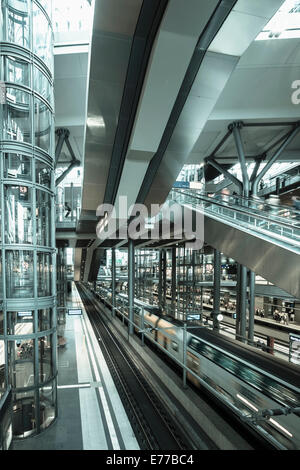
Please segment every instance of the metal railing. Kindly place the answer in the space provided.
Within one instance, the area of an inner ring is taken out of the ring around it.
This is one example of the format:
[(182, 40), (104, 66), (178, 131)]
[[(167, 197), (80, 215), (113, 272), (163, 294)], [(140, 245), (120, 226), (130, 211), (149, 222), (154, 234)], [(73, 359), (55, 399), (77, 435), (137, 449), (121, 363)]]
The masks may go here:
[(244, 198), (240, 196), (220, 195), (210, 197), (204, 194), (194, 193), (186, 191), (172, 190), (169, 197), (176, 202), (182, 204), (189, 204), (196, 209), (203, 211), (205, 214), (221, 219), (225, 223), (245, 228), (249, 231), (259, 232), (260, 236), (264, 236), (270, 239), (275, 239), (279, 242), (289, 246), (299, 253), (300, 251), (300, 212), (288, 206), (277, 206), (259, 200)]

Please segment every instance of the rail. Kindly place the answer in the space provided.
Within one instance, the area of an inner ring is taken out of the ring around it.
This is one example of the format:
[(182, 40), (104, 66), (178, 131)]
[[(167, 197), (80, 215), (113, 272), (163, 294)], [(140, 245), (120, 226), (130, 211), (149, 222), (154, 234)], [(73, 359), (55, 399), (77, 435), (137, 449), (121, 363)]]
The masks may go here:
[(170, 194), (169, 198), (174, 201), (181, 204), (189, 204), (196, 209), (203, 211), (205, 215), (211, 216), (219, 219), (232, 225), (242, 227), (248, 230), (258, 232), (260, 236), (264, 236), (270, 239), (275, 239), (279, 242), (289, 246), (298, 253), (300, 253), (300, 212), (288, 206), (277, 206), (253, 199), (244, 198), (240, 196), (220, 195), (210, 197), (204, 194), (187, 192), (189, 191), (172, 190)]

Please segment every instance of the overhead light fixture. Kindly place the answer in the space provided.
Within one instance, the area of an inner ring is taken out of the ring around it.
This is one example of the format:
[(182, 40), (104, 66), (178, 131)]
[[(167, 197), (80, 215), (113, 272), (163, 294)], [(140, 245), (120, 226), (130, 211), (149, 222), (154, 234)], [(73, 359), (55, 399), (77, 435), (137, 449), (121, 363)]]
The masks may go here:
[(281, 431), (285, 433), (288, 437), (293, 437), (293, 436), (287, 429), (280, 425), (277, 421), (272, 418), (270, 418), (269, 421), (270, 422), (275, 426)]
[(239, 394), (235, 395), (250, 408), (257, 412), (258, 412), (258, 408), (257, 408), (248, 400), (241, 395)]
[(101, 128), (105, 128), (105, 124), (104, 120), (102, 116), (95, 116), (91, 117), (88, 117), (87, 120), (87, 125), (88, 127)]

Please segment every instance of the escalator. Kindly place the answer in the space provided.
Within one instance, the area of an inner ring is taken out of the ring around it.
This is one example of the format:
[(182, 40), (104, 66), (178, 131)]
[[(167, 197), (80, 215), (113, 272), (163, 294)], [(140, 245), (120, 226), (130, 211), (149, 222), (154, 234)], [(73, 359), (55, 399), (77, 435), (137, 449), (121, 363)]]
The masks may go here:
[(202, 194), (178, 190), (172, 190), (168, 201), (179, 203), (182, 207), (187, 206), (203, 214), (204, 218), (204, 241), (229, 257), (233, 258), (239, 263), (246, 266), (253, 271), (295, 297), (300, 299), (300, 212), (288, 206), (271, 205), (259, 199), (248, 199), (240, 196), (218, 195), (212, 197)]

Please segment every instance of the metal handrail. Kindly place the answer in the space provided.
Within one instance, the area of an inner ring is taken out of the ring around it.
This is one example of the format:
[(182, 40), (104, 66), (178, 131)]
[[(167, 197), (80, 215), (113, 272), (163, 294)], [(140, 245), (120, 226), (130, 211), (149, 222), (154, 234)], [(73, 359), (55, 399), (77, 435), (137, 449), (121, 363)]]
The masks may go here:
[[(249, 210), (254, 209), (250, 207), (244, 207), (225, 205), (224, 202), (228, 202), (223, 200), (223, 204), (221, 201), (217, 201), (213, 198), (200, 195), (197, 195), (186, 192), (175, 190), (173, 188), (172, 192), (175, 192), (179, 194), (210, 203), (212, 205), (216, 205), (234, 211), (242, 213), (246, 213), (248, 215), (251, 215), (251, 213), (249, 214)], [(280, 218), (280, 220), (276, 220), (273, 214), (264, 215), (254, 213), (256, 214), (252, 216), (258, 218), (268, 221), (268, 222), (273, 221), (279, 225), (283, 225), (290, 229), (293, 222), (292, 220), (288, 223)], [(300, 220), (297, 224), (298, 225), (299, 223), (299, 227), (295, 227), (296, 229), (300, 229)], [(252, 201), (246, 198), (244, 198), (248, 201)], [(300, 211), (298, 211), (298, 212), (300, 216)], [(279, 208), (276, 206), (272, 206), (274, 207)]]
[[(272, 234), (272, 238), (274, 238), (280, 241), (296, 248), (300, 247), (300, 242), (299, 235), (295, 234), (295, 230), (300, 230), (300, 226), (295, 226), (292, 221), (286, 222), (281, 220), (277, 220), (269, 214), (267, 216), (263, 214), (249, 213), (249, 207), (246, 208), (227, 205), (223, 204), (219, 201), (216, 201), (211, 198), (206, 198), (206, 196), (201, 196), (179, 191), (174, 189), (173, 191), (185, 197), (193, 199), (197, 199), (203, 202), (208, 202), (212, 206), (218, 206), (224, 209), (224, 208), (235, 213), (240, 213), (244, 215), (246, 214), (249, 218), (251, 217), (262, 220), (265, 223), (277, 225), (282, 232), (285, 228), (291, 231), (291, 235), (295, 237), (295, 239), (286, 238), (283, 234), (279, 235), (274, 231), (270, 230), (270, 228), (266, 231), (262, 226), (258, 227), (248, 222), (249, 230), (254, 229), (254, 230), (259, 228), (260, 235), (265, 232), (265, 235), (270, 236), (269, 234)], [(235, 220), (229, 217), (228, 217), (228, 222)], [(214, 215), (214, 211), (209, 211), (210, 214)], [(203, 207), (204, 212), (209, 208)]]
[[(197, 195), (209, 198), (209, 200), (213, 199), (217, 199), (220, 197), (225, 197), (237, 199), (244, 201), (248, 203), (266, 206), (271, 208), (271, 210), (276, 210), (278, 211), (280, 209), (285, 210), (292, 213), (295, 213), (295, 215), (300, 215), (300, 210), (293, 208), (295, 207), (280, 204), (280, 206), (275, 204), (272, 204), (268, 202), (264, 201), (259, 198), (251, 198), (236, 194), (237, 195), (217, 194), (213, 196), (214, 197), (208, 196), (210, 192), (203, 193), (205, 192), (203, 192), (199, 193), (198, 191)], [(196, 195), (193, 193), (189, 193), (187, 190), (186, 193), (192, 196)], [(176, 191), (176, 189), (173, 190)]]

